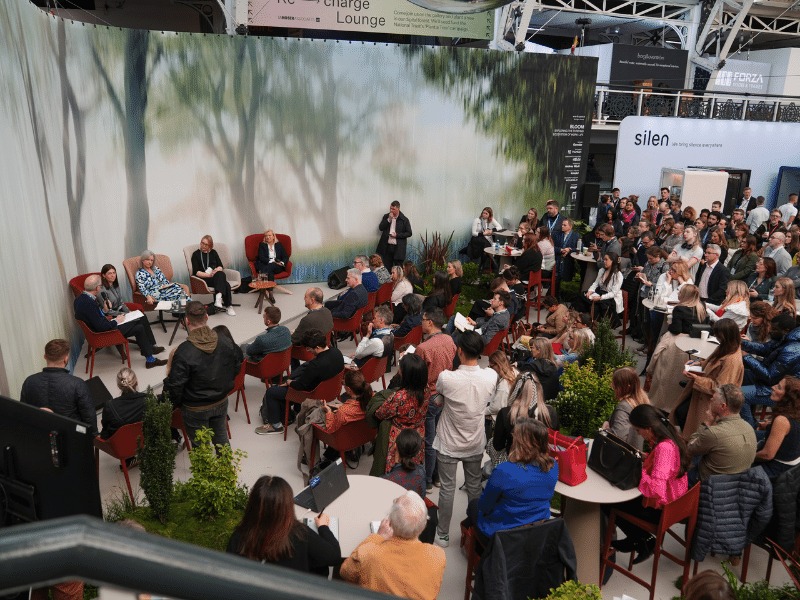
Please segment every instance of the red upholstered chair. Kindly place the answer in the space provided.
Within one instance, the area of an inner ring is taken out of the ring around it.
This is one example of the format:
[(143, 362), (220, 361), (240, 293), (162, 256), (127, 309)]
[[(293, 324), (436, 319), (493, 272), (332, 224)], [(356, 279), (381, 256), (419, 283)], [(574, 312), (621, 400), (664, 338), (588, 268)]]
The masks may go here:
[(366, 361), (360, 368), (366, 382), (370, 384), (382, 379), (383, 389), (386, 389), (385, 375), (387, 368), (389, 356), (377, 357), (373, 356)]
[(485, 346), (482, 355), (489, 356), (499, 349), (501, 345), (505, 340), (509, 333), (509, 329), (507, 328), (497, 332), (492, 339)]
[[(245, 246), (245, 253), (250, 267), (253, 280), (255, 280), (258, 274), (255, 263), (258, 256), (258, 252), (259, 244), (263, 241), (264, 237), (263, 233), (247, 235), (244, 242)], [(280, 242), (286, 252), (288, 257), (291, 258), (292, 252), (292, 241), (290, 236), (276, 233), (275, 236), (278, 242)], [(275, 281), (285, 279), (291, 276), (292, 272), (292, 264), (291, 260), (287, 260), (284, 271), (275, 275)]]
[(187, 451), (191, 451), (191, 441), (186, 430), (182, 416), (181, 409), (176, 407), (172, 412), (171, 427), (177, 429), (181, 431), (184, 439), (184, 443)]
[(460, 296), (460, 293), (453, 295), (450, 303), (443, 309), (444, 315), (447, 319), (453, 316)]
[(375, 305), (378, 306), (390, 302), (392, 294), (393, 288), (393, 282), (389, 281), (389, 282), (382, 284), (376, 293), (376, 298)]
[(336, 333), (352, 333), (354, 337), (354, 341), (358, 344), (358, 339), (361, 329), (361, 324), (367, 307), (363, 307), (357, 310), (353, 316), (348, 319), (333, 318), (333, 331)]
[(365, 314), (369, 314), (373, 312), (376, 305), (377, 296), (378, 292), (368, 292), (368, 300), (367, 304), (364, 308)]
[[(310, 353), (307, 349), (301, 346), (291, 346), (291, 359), (294, 359), (305, 362), (313, 359), (314, 355)], [(327, 346), (331, 345), (333, 336), (334, 334), (332, 329), (327, 335)]]
[[(259, 379), (264, 382), (266, 387), (270, 387), (270, 382), (274, 377), (279, 377), (282, 383), (283, 376), (289, 369), (292, 351), (292, 346), (284, 351), (266, 354), (259, 362), (244, 361), (242, 369), (248, 375)], [(246, 399), (243, 395), (243, 400), (248, 424), (250, 424), (250, 419)], [(236, 413), (238, 410), (238, 393), (235, 408)], [(244, 378), (242, 375), (242, 394), (244, 389)]]
[[(131, 367), (130, 356), (129, 342), (119, 330), (115, 329), (110, 331), (97, 333), (92, 331), (82, 320), (76, 320), (87, 341), (88, 349), (86, 370), (89, 374), (90, 379), (93, 375), (93, 369), (96, 350), (106, 347), (123, 345), (127, 359), (128, 367)], [(123, 364), (126, 359), (122, 359)]]
[(472, 589), (472, 582), (477, 565), (480, 559), (480, 555), (478, 552), (478, 544), (476, 531), (474, 526), (467, 527), (463, 522), (461, 525), (461, 540), (460, 545), (466, 555), (467, 563), (464, 600), (470, 600)]
[[(542, 273), (541, 271), (530, 272), (527, 284), (525, 311), (525, 317), (528, 322), (530, 322), (530, 310), (535, 304), (537, 308), (537, 321), (540, 319), (541, 301), (543, 296)], [(535, 289), (537, 295), (533, 296), (532, 293)]]
[(93, 441), (95, 452), (96, 467), (99, 474), (99, 452), (102, 451), (119, 460), (125, 479), (131, 501), (135, 506), (135, 499), (130, 481), (126, 460), (136, 456), (137, 450), (143, 447), (142, 421), (131, 424), (125, 425), (120, 428), (107, 440), (97, 435)]
[(422, 340), (422, 329), (421, 324), (412, 328), (406, 336), (395, 336), (394, 340), (395, 358), (395, 363), (397, 363), (397, 354), (400, 348), (405, 345), (418, 345)]
[[(87, 273), (78, 275), (72, 278), (69, 282), (69, 286), (76, 299), (84, 290), (84, 281), (91, 275), (96, 275), (101, 276), (100, 272), (95, 272), (91, 273)], [(132, 302), (125, 302), (125, 304), (131, 311), (136, 310), (144, 310), (144, 308), (139, 304)]]
[[(617, 509), (612, 509), (610, 515), (601, 554), (600, 583), (602, 588), (603, 574), (607, 568), (612, 568), (649, 590), (649, 600), (654, 599), (659, 560), (662, 555), (683, 567), (683, 581), (688, 581), (691, 558), (691, 548), (696, 524), (700, 493), (699, 482), (681, 497), (668, 504), (663, 508), (660, 521), (656, 524), (651, 523)], [(611, 538), (616, 529), (616, 518), (624, 519), (656, 537), (656, 544), (654, 552), (650, 583), (635, 575), (630, 568), (626, 569), (616, 562), (612, 562), (610, 550)], [(684, 547), (684, 558), (664, 550), (664, 537), (668, 533)], [(680, 537), (671, 529), (680, 522), (686, 525), (684, 538)]]
[[(377, 435), (377, 429), (370, 427), (365, 420), (360, 420), (347, 423), (336, 431), (332, 433), (316, 424), (312, 424), (313, 430), (313, 436), (314, 440), (311, 447), (310, 464), (313, 467), (316, 461), (316, 452), (319, 441), (342, 453), (352, 450), (370, 442), (374, 441)], [(347, 469), (347, 460), (342, 460), (345, 470)]]
[(317, 387), (310, 391), (303, 391), (294, 389), (289, 387), (287, 392), (286, 399), (284, 423), (284, 442), (287, 438), (289, 405), (290, 402), (301, 404), (305, 399), (313, 399), (330, 401), (338, 398), (341, 392), (344, 374), (344, 369), (336, 375), (318, 384)]

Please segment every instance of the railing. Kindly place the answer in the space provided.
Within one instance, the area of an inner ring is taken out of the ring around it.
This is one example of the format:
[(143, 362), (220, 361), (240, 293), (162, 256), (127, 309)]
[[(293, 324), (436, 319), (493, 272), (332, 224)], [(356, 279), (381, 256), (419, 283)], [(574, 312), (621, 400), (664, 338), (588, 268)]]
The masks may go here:
[(593, 123), (598, 124), (617, 124), (628, 116), (679, 117), (686, 118), (785, 122), (800, 123), (800, 98), (796, 97), (761, 95), (737, 94), (721, 92), (705, 92), (694, 90), (661, 90), (650, 88), (633, 88), (625, 86), (597, 85), (594, 100)]
[(97, 585), (108, 584), (116, 587), (153, 593), (186, 600), (251, 600), (255, 598), (268, 598), (272, 600), (379, 600), (391, 597), (354, 586), (312, 575), (270, 565), (144, 533), (89, 517), (77, 516), (10, 527), (0, 528), (0, 595), (69, 580), (83, 580)]

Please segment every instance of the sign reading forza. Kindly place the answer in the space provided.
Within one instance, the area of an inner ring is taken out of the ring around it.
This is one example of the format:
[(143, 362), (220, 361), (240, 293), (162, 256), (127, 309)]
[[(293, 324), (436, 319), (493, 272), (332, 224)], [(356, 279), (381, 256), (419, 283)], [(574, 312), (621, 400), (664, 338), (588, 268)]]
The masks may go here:
[(331, 30), (340, 30), (430, 36), (460, 37), (478, 39), (491, 39), (493, 31), (493, 11), (470, 14), (451, 14), (432, 11), (416, 6), (405, 0), (248, 0), (248, 25)]

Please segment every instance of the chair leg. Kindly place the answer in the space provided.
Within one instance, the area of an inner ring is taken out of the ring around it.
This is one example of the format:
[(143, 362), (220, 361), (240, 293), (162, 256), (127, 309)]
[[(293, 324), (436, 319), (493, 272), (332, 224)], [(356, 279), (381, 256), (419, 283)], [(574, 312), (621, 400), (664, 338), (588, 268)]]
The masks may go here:
[(89, 378), (91, 379), (93, 375), (93, 369), (95, 358), (95, 348), (92, 347), (90, 351), (90, 357), (89, 359), (90, 363), (89, 370)]
[(285, 442), (287, 438), (288, 423), (289, 411), (289, 404), (290, 402), (287, 398), (285, 401), (285, 413), (283, 425), (284, 427), (283, 438)]
[(131, 355), (129, 343), (128, 344), (127, 339), (124, 345), (126, 353), (127, 359), (128, 368), (130, 369), (131, 367), (131, 360), (130, 355)]
[(86, 364), (85, 373), (89, 373), (89, 365), (92, 352), (92, 347), (89, 345), (87, 348), (86, 360)]
[(232, 439), (231, 431), (230, 426), (230, 418), (228, 417), (226, 421), (227, 434), (229, 439)]
[(128, 490), (132, 503), (135, 507), (135, 498), (132, 491), (132, 487), (130, 482), (128, 469), (125, 459), (120, 459), (120, 464), (123, 471)]
[(237, 391), (235, 410), (234, 412), (238, 412), (239, 399), (240, 395), (241, 395), (244, 408), (248, 425), (251, 424), (245, 391), (243, 387), (242, 389), (238, 390)]
[(751, 549), (752, 549), (752, 544), (748, 544), (744, 549), (743, 556), (741, 572), (741, 579), (742, 583), (746, 583), (748, 569)]
[(385, 379), (385, 372), (381, 377), (383, 388), (385, 391), (387, 388), (387, 387)]

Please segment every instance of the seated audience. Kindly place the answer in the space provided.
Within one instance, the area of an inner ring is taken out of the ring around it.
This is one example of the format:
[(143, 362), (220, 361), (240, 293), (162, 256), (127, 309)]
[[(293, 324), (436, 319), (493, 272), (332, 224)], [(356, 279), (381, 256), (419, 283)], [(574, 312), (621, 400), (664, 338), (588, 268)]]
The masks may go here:
[(559, 374), (558, 369), (550, 340), (543, 338), (532, 338), (529, 343), (531, 354), (531, 358), (517, 365), (520, 371), (531, 372), (536, 375), (542, 386), (545, 400), (549, 401), (555, 399), (559, 391)]
[(334, 410), (323, 400), (322, 405), (325, 415), (324, 428), (332, 434), (348, 423), (364, 420), (366, 408), (373, 394), (370, 384), (366, 382), (360, 370), (345, 370), (343, 385), (345, 390), (341, 397), (342, 404)]
[(381, 256), (378, 254), (372, 254), (369, 258), (369, 266), (371, 270), (377, 277), (380, 285), (384, 284), (391, 281), (391, 274), (384, 265)]
[(97, 297), (100, 307), (106, 315), (115, 316), (120, 314), (129, 312), (130, 310), (124, 301), (121, 294), (117, 272), (114, 266), (110, 264), (105, 264), (101, 270), (101, 289)]
[(418, 538), (426, 527), (428, 516), (427, 507), (421, 497), (412, 490), (394, 500), (389, 512), (389, 516), (382, 521), (377, 533), (368, 536), (341, 565), (340, 572), (342, 579), (374, 591), (417, 600), (434, 600), (439, 596), (446, 560), (444, 551), (435, 545), (422, 543)]
[(525, 281), (529, 280), (531, 272), (539, 272), (542, 268), (543, 260), (543, 256), (536, 242), (537, 238), (536, 234), (532, 233), (527, 233), (523, 238), (522, 253), (514, 263), (518, 270), (520, 278)]
[(574, 328), (569, 331), (566, 339), (562, 347), (562, 354), (555, 356), (556, 363), (560, 368), (578, 360), (581, 354), (587, 350), (594, 342), (594, 338), (592, 330), (587, 327), (582, 328)]
[(725, 297), (719, 306), (709, 303), (706, 306), (709, 318), (712, 323), (722, 319), (730, 319), (734, 321), (741, 331), (747, 325), (750, 315), (750, 302), (748, 289), (746, 283), (741, 280), (732, 280), (728, 282)]
[(776, 314), (771, 305), (766, 302), (761, 301), (757, 301), (750, 304), (750, 323), (747, 330), (746, 339), (753, 342), (765, 343), (770, 339), (769, 332), (769, 327), (771, 319)]
[(242, 350), (246, 360), (253, 362), (258, 362), (268, 354), (284, 351), (292, 345), (292, 335), (287, 327), (279, 324), (282, 316), (281, 311), (277, 306), (267, 306), (263, 312), (263, 319), (266, 329), (261, 333), (249, 344), (242, 344)]
[(361, 272), (361, 283), (369, 293), (376, 292), (380, 286), (380, 283), (377, 276), (371, 271), (368, 258), (364, 255), (359, 255), (354, 258), (353, 267)]
[(323, 513), (313, 517), (318, 532), (314, 531), (295, 517), (292, 489), (286, 481), (280, 477), (264, 475), (260, 477), (253, 486), (241, 521), (231, 536), (226, 551), (250, 559), (303, 572), (308, 572), (327, 577), (328, 567), (337, 566), (341, 560), (341, 552), (339, 542), (330, 530), (330, 517)]
[(489, 368), (493, 369), (498, 375), (497, 387), (486, 409), (487, 420), (493, 420), (494, 416), (503, 408), (509, 405), (509, 394), (517, 380), (519, 374), (515, 367), (509, 362), (508, 357), (504, 350), (498, 350), (489, 356)]
[(774, 405), (770, 420), (759, 424), (759, 429), (765, 431), (766, 441), (756, 454), (756, 464), (762, 468), (770, 479), (774, 479), (787, 470), (800, 463), (800, 379), (793, 376), (786, 376), (773, 386), (770, 399)]
[(108, 401), (103, 408), (101, 421), (102, 427), (100, 438), (108, 439), (123, 426), (139, 422), (144, 419), (146, 392), (138, 392), (138, 380), (133, 370), (125, 366), (117, 373), (116, 380), (121, 395)]
[(747, 282), (750, 297), (751, 301), (758, 300), (767, 300), (777, 278), (776, 273), (776, 265), (774, 260), (768, 257), (762, 257), (757, 260), (754, 272), (748, 277)]
[(460, 294), (462, 285), (463, 268), (460, 260), (454, 260), (447, 263), (446, 271), (449, 278), (450, 288), (452, 295)]
[(188, 298), (190, 294), (189, 288), (183, 284), (169, 281), (160, 269), (154, 265), (155, 255), (151, 250), (146, 250), (140, 255), (141, 267), (135, 274), (136, 283), (140, 293), (145, 296), (147, 304), (155, 304), (160, 301), (171, 301)]
[[(648, 404), (643, 404), (634, 408), (630, 415), (630, 423), (636, 428), (652, 450), (648, 454), (643, 464), (641, 480), (638, 487), (643, 496), (614, 505), (603, 505), (603, 511), (608, 513), (612, 507), (650, 523), (658, 523), (664, 506), (684, 495), (688, 491), (687, 474), (690, 462), (685, 443), (658, 409)], [(635, 552), (634, 564), (641, 563), (651, 556), (655, 546), (655, 537), (625, 519), (618, 519), (615, 525), (625, 533), (626, 538), (613, 541), (612, 546), (616, 551), (624, 553)]]
[[(498, 290), (493, 296), (490, 302), (490, 306), (486, 311), (487, 316), (474, 319), (467, 317), (467, 322), (471, 325), (480, 330), (480, 335), (485, 345), (489, 343), (494, 337), (498, 333), (509, 328), (510, 316), (507, 306), (511, 303), (511, 297), (508, 291)], [(454, 336), (454, 338), (458, 337), (458, 333), (455, 329), (454, 322), (454, 317), (451, 317), (447, 327), (447, 332)]]
[(711, 230), (709, 237), (709, 244), (714, 244), (720, 247), (719, 261), (723, 267), (725, 265), (729, 255), (729, 249), (723, 227), (717, 226)]
[(403, 269), (405, 277), (417, 291), (422, 289), (424, 285), (423, 279), (413, 262), (406, 260), (403, 264)]
[(589, 312), (593, 304), (597, 306), (594, 312), (594, 318), (610, 317), (613, 321), (618, 319), (617, 315), (623, 311), (622, 285), (623, 276), (619, 269), (619, 256), (614, 253), (606, 253), (603, 257), (603, 266), (600, 270), (595, 281), (590, 286), (583, 297), (579, 297), (576, 304), (582, 312)]
[(410, 281), (406, 278), (402, 266), (393, 266), (391, 274), (393, 285), (391, 299), (391, 303), (394, 310), (393, 322), (398, 324), (402, 321), (405, 314), (402, 304), (402, 300), (406, 295), (414, 293), (414, 288)]
[(356, 365), (359, 367), (363, 366), (369, 358), (374, 357), (380, 358), (386, 355), (393, 353), (393, 335), (391, 326), (392, 312), (388, 307), (383, 305), (375, 308), (372, 321), (367, 325), (367, 333), (361, 339), (352, 357)]
[(333, 319), (330, 310), (323, 305), (323, 291), (318, 287), (312, 287), (307, 289), (304, 295), (304, 306), (309, 310), (300, 320), (291, 335), (291, 341), (293, 346), (301, 346), (303, 338), (306, 332), (312, 329), (317, 329), (326, 336), (333, 330)]
[(416, 458), (424, 449), (424, 440), (415, 429), (404, 429), (397, 436), (395, 446), (396, 450), (395, 463), (391, 469), (386, 473), (382, 477), (400, 485), (407, 490), (417, 493), (420, 497), (425, 498), (426, 492), (425, 465), (417, 462)]
[[(515, 302), (515, 298), (511, 295), (511, 291), (505, 277), (499, 276), (491, 280), (489, 287), (490, 292), (487, 298), (475, 301), (468, 315), (472, 319), (476, 319), (483, 317), (491, 316), (490, 308), (493, 294), (501, 290), (509, 293), (511, 302)], [(455, 316), (454, 314), (451, 318)]]
[(526, 224), (530, 231), (537, 229), (539, 225), (538, 212), (535, 208), (530, 208), (526, 214), (522, 216), (519, 222), (520, 225)]
[(771, 295), (775, 298), (772, 305), (775, 312), (787, 314), (795, 318), (797, 314), (795, 296), (795, 286), (793, 281), (787, 277), (780, 277), (776, 279)]
[(672, 321), (668, 327), (668, 331), (674, 335), (690, 333), (694, 324), (708, 323), (707, 311), (704, 302), (700, 299), (699, 289), (693, 285), (686, 285), (679, 290), (678, 297), (678, 302), (675, 306), (672, 313)]
[(542, 300), (542, 304), (545, 308), (548, 314), (544, 325), (535, 326), (531, 333), (537, 335), (552, 338), (558, 337), (566, 331), (568, 323), (565, 317), (568, 313), (568, 309), (565, 304), (560, 304), (556, 298), (552, 296), (547, 296)]
[(444, 309), (450, 302), (452, 298), (452, 293), (450, 287), (450, 279), (446, 273), (437, 270), (433, 277), (433, 287), (431, 292), (425, 299), (422, 305), (423, 310), (427, 310), (433, 308), (437, 308)]
[(707, 569), (690, 578), (683, 586), (683, 594), (682, 598), (685, 600), (736, 600), (736, 595), (731, 587), (730, 583), (719, 573), (710, 569)]
[(348, 289), (336, 299), (329, 300), (325, 302), (325, 307), (330, 310), (333, 318), (346, 319), (350, 318), (355, 314), (357, 310), (366, 306), (368, 302), (368, 292), (361, 282), (362, 274), (360, 269), (352, 268), (347, 270), (346, 282)]
[(684, 224), (681, 220), (677, 222), (674, 222), (670, 235), (661, 242), (661, 248), (667, 252), (672, 253), (674, 249), (684, 243), (683, 233), (684, 235)]
[(775, 261), (776, 267), (776, 275), (779, 277), (784, 275), (791, 266), (792, 259), (785, 247), (785, 233), (778, 232), (771, 235), (767, 244), (763, 249), (762, 257), (767, 258), (771, 258)]
[(516, 378), (508, 397), (508, 405), (501, 408), (497, 414), (494, 432), (491, 442), (487, 446), (487, 450), (495, 465), (505, 460), (511, 448), (515, 426), (521, 419), (530, 418), (540, 421), (549, 429), (559, 429), (559, 421), (556, 409), (545, 401), (544, 395), (541, 384), (535, 374), (528, 372), (523, 372)]
[(630, 445), (641, 450), (643, 446), (643, 440), (635, 428), (630, 425), (630, 414), (634, 408), (643, 404), (649, 404), (648, 394), (642, 389), (638, 373), (632, 367), (623, 367), (615, 370), (612, 377), (612, 385), (617, 402), (616, 406), (604, 428)]
[[(752, 464), (756, 454), (756, 437), (752, 427), (741, 418), (739, 413), (743, 400), (743, 396), (738, 385), (727, 383), (715, 388), (702, 422), (691, 436), (687, 446), (688, 453), (693, 459), (693, 465), (688, 474), (690, 486), (713, 475), (720, 474), (737, 474), (748, 470)], [(684, 438), (688, 437), (684, 431)]]
[(285, 271), (289, 257), (285, 249), (272, 230), (268, 228), (265, 232), (263, 240), (259, 245), (258, 250), (258, 254), (255, 263), (257, 272), (262, 275), (265, 275), (269, 281), (274, 281), (275, 275)]
[(491, 259), (483, 250), (489, 247), (493, 244), (493, 232), (502, 229), (501, 225), (494, 219), (492, 207), (485, 207), (478, 218), (473, 221), (470, 241), (466, 247), (460, 250), (460, 254), (466, 254), (472, 261), (479, 260), (482, 267), (485, 264), (491, 264)]
[(192, 275), (206, 281), (207, 285), (214, 289), (215, 300), (214, 304), (217, 309), (226, 311), (228, 315), (235, 316), (235, 312), (232, 306), (232, 291), (225, 274), (223, 265), (218, 253), (213, 248), (213, 238), (209, 235), (204, 235), (200, 242), (200, 248), (191, 255)]
[[(375, 412), (375, 419), (391, 420), (387, 458), (384, 472), (388, 473), (393, 467), (396, 454), (396, 441), (400, 432), (405, 429), (415, 429), (423, 438), (425, 433), (425, 420), (428, 404), (425, 393), (428, 378), (427, 365), (423, 358), (414, 354), (406, 354), (399, 360), (398, 371), (401, 380), (400, 389), (387, 399)], [(424, 447), (421, 447), (414, 459), (417, 463), (424, 465)]]
[(777, 233), (785, 234), (787, 230), (781, 219), (781, 215), (780, 210), (774, 209), (770, 212), (768, 220), (764, 222), (758, 227), (754, 233), (754, 235), (759, 241), (761, 245), (768, 244), (773, 235)]
[(513, 439), (507, 460), (494, 468), (484, 490), (479, 499), (470, 502), (467, 509), (467, 524), (476, 525), (479, 541), (484, 548), (497, 531), (518, 527), (550, 518), (550, 505), (558, 478), (558, 465), (549, 454), (548, 431), (546, 426), (538, 420), (524, 417), (515, 422)]
[(545, 224), (539, 227), (537, 234), (537, 245), (542, 255), (542, 270), (548, 273), (547, 277), (543, 272), (543, 278), (547, 278), (555, 265), (555, 251), (549, 228)]
[(395, 327), (393, 332), (395, 337), (405, 337), (415, 327), (421, 325), (423, 308), (423, 304), (420, 296), (413, 293), (409, 293), (403, 299), (402, 303), (404, 316), (400, 324)]

